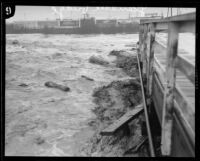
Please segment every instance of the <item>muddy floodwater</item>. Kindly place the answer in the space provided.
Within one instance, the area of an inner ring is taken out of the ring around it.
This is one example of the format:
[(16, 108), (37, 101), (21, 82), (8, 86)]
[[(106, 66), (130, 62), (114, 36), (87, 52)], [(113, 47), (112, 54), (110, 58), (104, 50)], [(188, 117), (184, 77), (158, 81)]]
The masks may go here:
[[(93, 90), (98, 87), (109, 84), (114, 81), (130, 78), (126, 73), (111, 63), (107, 66), (104, 66), (90, 63), (88, 60), (91, 56), (97, 56), (101, 55), (107, 62), (111, 62), (116, 58), (108, 55), (111, 50), (131, 50), (132, 46), (138, 41), (138, 34), (94, 35), (53, 35), (31, 34), (10, 34), (6, 36), (6, 102), (5, 117), (6, 121), (5, 128), (5, 155), (10, 156), (80, 156), (79, 150), (95, 132), (88, 123), (96, 117), (92, 111), (95, 106), (92, 96)], [(44, 85), (48, 80), (69, 87), (70, 91), (66, 92), (55, 88), (49, 88)], [(86, 79), (87, 77), (92, 79)]]
[[(141, 103), (140, 83), (131, 79), (138, 76), (137, 65), (137, 60), (132, 57), (136, 53), (135, 46), (138, 40), (138, 34), (93, 35), (54, 35), (32, 34), (8, 34), (6, 37), (6, 90), (5, 123), (5, 155), (8, 156), (124, 156), (126, 148), (133, 145), (141, 133), (139, 119), (130, 124), (132, 131), (128, 132), (131, 136), (118, 135), (114, 137), (101, 137), (98, 132), (117, 120), (126, 112)], [(187, 49), (191, 55), (195, 53), (192, 47), (195, 43), (193, 34), (180, 35), (179, 48)], [(161, 39), (165, 44), (167, 39), (166, 34), (160, 34)], [(143, 155), (129, 155), (133, 156), (149, 156), (144, 147)], [(119, 50), (122, 55), (119, 55)]]

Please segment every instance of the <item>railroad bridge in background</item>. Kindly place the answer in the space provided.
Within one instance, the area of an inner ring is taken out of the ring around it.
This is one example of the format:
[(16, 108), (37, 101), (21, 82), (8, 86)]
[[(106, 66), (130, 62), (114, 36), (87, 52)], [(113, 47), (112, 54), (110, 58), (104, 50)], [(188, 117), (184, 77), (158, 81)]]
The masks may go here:
[[(154, 107), (161, 126), (161, 151), (163, 156), (184, 157), (195, 157), (195, 55), (192, 55), (182, 50), (178, 50), (179, 33), (195, 33), (196, 17), (196, 13), (185, 14), (161, 19), (141, 20), (140, 23), (139, 44), (138, 55), (138, 62), (140, 62), (141, 68), (141, 78), (143, 81), (145, 89), (145, 99), (143, 98), (148, 108), (150, 109)], [(156, 32), (162, 32), (167, 33), (168, 37), (167, 45), (162, 44), (156, 37)], [(151, 156), (154, 156), (154, 152), (151, 150)]]

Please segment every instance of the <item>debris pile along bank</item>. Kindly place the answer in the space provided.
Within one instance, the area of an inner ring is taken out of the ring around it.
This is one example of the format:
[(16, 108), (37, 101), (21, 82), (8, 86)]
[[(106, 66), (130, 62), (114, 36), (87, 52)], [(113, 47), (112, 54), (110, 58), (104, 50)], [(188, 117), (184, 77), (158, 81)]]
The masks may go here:
[(109, 53), (110, 56), (116, 56), (116, 60), (115, 63), (116, 63), (116, 67), (121, 68), (122, 68), (124, 72), (128, 75), (132, 77), (137, 77), (135, 76), (139, 77), (137, 62), (136, 54), (130, 53), (123, 50), (118, 51), (114, 50)]
[(99, 56), (93, 56), (95, 55), (91, 56), (89, 59), (89, 62), (95, 64), (104, 65), (105, 66), (109, 64), (109, 62), (105, 60), (104, 59), (103, 57)]
[[(107, 85), (95, 89), (93, 93), (94, 102), (96, 106), (93, 110), (96, 116), (96, 119), (90, 121), (89, 123), (96, 131), (92, 138), (88, 142), (87, 146), (83, 147), (82, 151), (85, 156), (113, 156), (111, 157), (120, 156), (148, 156), (147, 146), (148, 145), (144, 144), (137, 153), (125, 154), (139, 139), (142, 134), (141, 124), (144, 119), (142, 115), (130, 122), (127, 130), (120, 130), (112, 136), (101, 136), (100, 131), (104, 129), (124, 115), (128, 111), (132, 110), (138, 105), (142, 103), (142, 97), (141, 93), (140, 80), (136, 78), (137, 79), (128, 79), (121, 81), (114, 81)], [(136, 57), (127, 53), (123, 51), (119, 51), (113, 52), (113, 51), (109, 54), (117, 57), (115, 62), (117, 67), (121, 68), (130, 76), (138, 76), (137, 63)]]

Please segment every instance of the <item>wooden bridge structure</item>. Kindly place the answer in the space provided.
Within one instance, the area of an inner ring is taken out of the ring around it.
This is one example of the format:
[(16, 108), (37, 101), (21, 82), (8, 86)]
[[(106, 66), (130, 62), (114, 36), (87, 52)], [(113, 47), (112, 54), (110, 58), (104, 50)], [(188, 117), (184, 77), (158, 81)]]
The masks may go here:
[[(191, 157), (195, 157), (195, 54), (192, 55), (182, 50), (178, 50), (179, 33), (191, 33), (195, 34), (196, 20), (196, 13), (185, 14), (162, 19), (142, 20), (140, 22), (139, 44), (138, 57), (141, 65), (142, 71), (141, 70), (143, 82), (148, 82), (143, 86), (146, 86), (146, 90), (145, 94), (148, 101), (147, 104), (150, 110), (154, 107), (161, 126), (161, 151), (163, 156)], [(168, 36), (167, 45), (159, 42), (156, 38), (158, 32), (165, 32)]]
[[(140, 80), (142, 93), (143, 103), (137, 106), (133, 110), (128, 112), (118, 120), (99, 133), (102, 135), (112, 135), (122, 128), (126, 129), (128, 122), (136, 118), (143, 112), (145, 115), (145, 125), (147, 133), (147, 136), (141, 137), (142, 139), (137, 143), (137, 149), (144, 143), (147, 137), (148, 137), (149, 148), (150, 156), (155, 157), (155, 153), (152, 136), (152, 122), (149, 118), (153, 119), (157, 116), (161, 129), (161, 144), (160, 142), (162, 156), (183, 157), (195, 157), (195, 53), (192, 55), (183, 50), (179, 50), (178, 46), (179, 40), (179, 33), (191, 33), (195, 34), (196, 17), (196, 13), (191, 13), (187, 14), (160, 19), (144, 19), (140, 21), (139, 44), (137, 52), (137, 57)], [(165, 44), (159, 39), (157, 32), (163, 32), (167, 34), (167, 44)], [(153, 117), (152, 116), (151, 111), (155, 111)]]

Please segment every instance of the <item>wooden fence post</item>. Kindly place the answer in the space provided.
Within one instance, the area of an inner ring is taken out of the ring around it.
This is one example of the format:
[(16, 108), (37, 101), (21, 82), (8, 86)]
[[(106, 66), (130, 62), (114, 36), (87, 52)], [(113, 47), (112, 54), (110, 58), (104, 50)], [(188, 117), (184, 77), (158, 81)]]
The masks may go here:
[(178, 51), (178, 24), (174, 22), (170, 22), (169, 24), (168, 31), (168, 38), (167, 55), (166, 74), (167, 81), (165, 89), (164, 102), (163, 106), (162, 121), (162, 129), (161, 148), (162, 154), (168, 156), (171, 154), (171, 149), (172, 131), (173, 119), (172, 115), (173, 111), (174, 93), (176, 76), (175, 63)]
[(146, 61), (147, 57), (147, 42), (146, 44), (148, 30), (147, 25), (144, 25), (144, 29), (143, 40), (143, 72), (142, 72), (145, 79), (146, 77), (147, 65)]
[(141, 24), (139, 27), (139, 51), (140, 59), (140, 63), (142, 62), (142, 58), (143, 54), (142, 56), (143, 52), (143, 27)]
[(153, 73), (154, 57), (154, 48), (153, 44), (154, 46), (155, 36), (155, 28), (154, 24), (150, 24), (149, 40), (149, 51), (148, 49), (149, 55), (148, 53), (149, 57), (148, 70), (149, 70), (148, 73), (147, 82), (147, 86), (148, 96), (151, 97), (152, 91), (152, 85)]
[[(147, 25), (147, 30), (146, 45), (146, 70), (147, 82), (147, 86), (148, 88), (148, 84), (149, 70), (149, 61), (150, 47), (150, 24)], [(148, 93), (148, 90), (147, 91)]]

